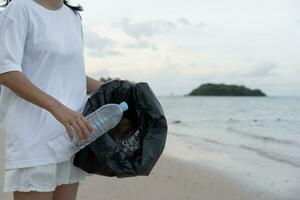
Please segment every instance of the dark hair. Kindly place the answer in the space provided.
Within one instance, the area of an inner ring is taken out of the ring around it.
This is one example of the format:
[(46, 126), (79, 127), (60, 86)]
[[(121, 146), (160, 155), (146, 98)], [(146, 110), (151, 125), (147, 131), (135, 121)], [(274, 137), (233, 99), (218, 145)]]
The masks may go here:
[[(70, 5), (68, 2), (68, 0), (63, 0), (63, 3), (71, 9), (72, 9), (75, 14), (78, 13), (80, 17), (81, 17), (79, 13), (79, 11), (83, 11), (83, 9), (81, 5), (75, 6)], [(5, 1), (5, 4), (0, 6), (1, 7), (5, 7), (13, 0), (2, 0)]]

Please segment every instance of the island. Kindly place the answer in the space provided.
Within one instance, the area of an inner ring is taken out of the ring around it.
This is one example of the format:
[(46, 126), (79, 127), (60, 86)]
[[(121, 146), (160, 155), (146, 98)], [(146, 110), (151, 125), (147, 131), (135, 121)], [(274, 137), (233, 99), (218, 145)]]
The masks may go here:
[(252, 90), (242, 85), (233, 85), (221, 84), (205, 83), (207, 84), (203, 84), (197, 88), (193, 90), (187, 95), (184, 96), (256, 96), (263, 97), (267, 95), (261, 91), (262, 90), (256, 89)]

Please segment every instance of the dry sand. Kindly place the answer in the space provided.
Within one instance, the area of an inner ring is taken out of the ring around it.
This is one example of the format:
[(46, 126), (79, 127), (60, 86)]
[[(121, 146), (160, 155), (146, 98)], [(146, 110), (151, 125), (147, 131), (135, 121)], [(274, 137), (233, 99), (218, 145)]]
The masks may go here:
[[(259, 194), (249, 187), (245, 185), (235, 178), (201, 165), (176, 159), (163, 154), (153, 169), (153, 170), (149, 176), (141, 176), (121, 179), (96, 175), (86, 177), (84, 181), (80, 182), (80, 185), (77, 199), (82, 200), (95, 200), (99, 199), (114, 200), (155, 200), (159, 199), (170, 200), (182, 200), (186, 199), (197, 200), (245, 200), (262, 199), (267, 200), (276, 198), (271, 198), (267, 196), (269, 194)], [(0, 200), (4, 200), (12, 199), (12, 193), (3, 193), (2, 190), (3, 187), (4, 155), (3, 135), (1, 135), (0, 144), (1, 144), (0, 157), (0, 161), (2, 164), (0, 166), (1, 182)]]

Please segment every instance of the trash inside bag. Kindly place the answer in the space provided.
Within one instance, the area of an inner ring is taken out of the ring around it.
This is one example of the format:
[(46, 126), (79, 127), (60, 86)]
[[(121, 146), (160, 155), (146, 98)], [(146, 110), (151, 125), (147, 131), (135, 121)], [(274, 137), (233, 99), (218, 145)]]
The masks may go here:
[(113, 177), (112, 176), (120, 178), (138, 176), (148, 176), (164, 150), (167, 136), (167, 121), (162, 107), (158, 100), (149, 86), (146, 82), (134, 83), (118, 79), (114, 79), (101, 85), (87, 100), (82, 115), (86, 116), (94, 111), (103, 105), (110, 103), (114, 103), (118, 104), (123, 101), (127, 102), (129, 109), (124, 114), (119, 124), (76, 153), (72, 164), (80, 168), (90, 174), (94, 174)]

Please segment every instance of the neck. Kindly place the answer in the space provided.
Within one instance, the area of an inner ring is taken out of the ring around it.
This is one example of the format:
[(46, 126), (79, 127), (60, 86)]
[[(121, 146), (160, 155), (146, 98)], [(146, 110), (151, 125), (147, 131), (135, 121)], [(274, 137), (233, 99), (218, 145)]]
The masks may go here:
[(33, 0), (45, 7), (49, 9), (54, 10), (61, 8), (62, 4), (63, 4), (63, 0)]

